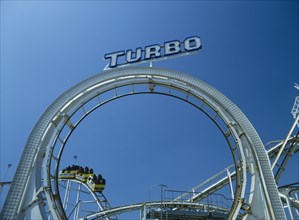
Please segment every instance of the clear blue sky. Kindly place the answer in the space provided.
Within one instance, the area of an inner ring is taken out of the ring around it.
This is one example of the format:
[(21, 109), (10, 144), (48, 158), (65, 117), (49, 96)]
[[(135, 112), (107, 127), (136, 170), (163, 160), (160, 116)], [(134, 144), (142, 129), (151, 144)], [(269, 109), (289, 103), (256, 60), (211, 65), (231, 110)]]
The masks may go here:
[[(246, 115), (255, 127), (264, 143), (273, 140), (284, 139), (293, 121), (290, 111), (298, 91), (293, 88), (294, 83), (299, 81), (299, 5), (297, 1), (146, 1), (1, 1), (1, 171), (0, 175), (2, 182), (5, 175), (8, 162), (12, 165), (5, 180), (11, 180), (30, 132), (41, 115), (52, 102), (63, 92), (80, 81), (101, 72), (108, 62), (103, 60), (104, 54), (120, 50), (133, 49), (172, 40), (183, 40), (187, 37), (197, 35), (201, 37), (203, 49), (196, 55), (154, 63), (154, 66), (172, 69), (192, 75), (206, 82), (219, 90), (233, 101)], [(61, 164), (74, 163), (73, 155), (78, 155), (78, 163), (92, 167), (107, 179), (106, 195), (113, 205), (128, 204), (147, 200), (149, 186), (159, 183), (167, 185), (169, 189), (188, 190), (233, 162), (223, 138), (215, 127), (204, 115), (185, 103), (170, 98), (157, 96), (133, 96), (116, 101), (100, 109), (86, 119), (74, 133), (69, 142)], [(285, 182), (299, 181), (299, 155), (292, 159)]]

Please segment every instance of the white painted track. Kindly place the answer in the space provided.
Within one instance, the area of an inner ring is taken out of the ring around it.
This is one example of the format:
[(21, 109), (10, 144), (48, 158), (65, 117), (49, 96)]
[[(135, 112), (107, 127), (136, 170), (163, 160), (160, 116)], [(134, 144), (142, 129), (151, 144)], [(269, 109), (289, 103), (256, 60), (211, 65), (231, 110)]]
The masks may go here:
[[(83, 81), (62, 94), (58, 99), (54, 101), (41, 117), (32, 131), (25, 147), (12, 184), (0, 216), (0, 219), (17, 219), (26, 217), (41, 218), (45, 218), (45, 208), (42, 204), (42, 199), (46, 198), (46, 206), (51, 212), (54, 219), (64, 219), (65, 217), (59, 204), (58, 194), (53, 191), (53, 186), (51, 186), (51, 180), (55, 179), (50, 171), (53, 147), (52, 143), (57, 135), (57, 128), (63, 124), (69, 119), (64, 116), (69, 116), (81, 106), (81, 104), (103, 92), (116, 87), (141, 83), (146, 84), (154, 84), (166, 86), (191, 94), (201, 100), (215, 110), (225, 122), (231, 130), (238, 145), (241, 168), (239, 177), (241, 182), (246, 181), (246, 166), (251, 166), (252, 182), (251, 186), (253, 191), (249, 202), (253, 204), (251, 208), (252, 215), (258, 218), (285, 219), (285, 215), (270, 165), (269, 159), (262, 143), (256, 131), (249, 121), (239, 108), (220, 92), (207, 84), (191, 76), (170, 70), (153, 68), (137, 67), (129, 67), (109, 70)], [(237, 194), (233, 209), (229, 218), (235, 219), (242, 204), (240, 200), (246, 191), (243, 185)]]

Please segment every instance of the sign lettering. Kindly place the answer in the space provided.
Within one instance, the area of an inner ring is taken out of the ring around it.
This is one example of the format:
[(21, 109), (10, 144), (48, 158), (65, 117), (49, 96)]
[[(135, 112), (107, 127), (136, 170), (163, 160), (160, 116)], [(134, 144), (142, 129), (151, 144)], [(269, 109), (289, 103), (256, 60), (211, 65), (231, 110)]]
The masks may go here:
[[(175, 55), (186, 55), (190, 53), (190, 52), (194, 52), (202, 48), (201, 42), (199, 37), (194, 36), (186, 38), (183, 42), (176, 40), (165, 42), (164, 45), (154, 44), (155, 45), (145, 46), (143, 50), (143, 48), (139, 47), (134, 51), (130, 49), (125, 51), (124, 50), (106, 54), (105, 53), (104, 58), (110, 60), (109, 67), (112, 68), (125, 65), (139, 62), (144, 61), (151, 61), (156, 59), (160, 59)], [(120, 61), (121, 58), (124, 61)]]

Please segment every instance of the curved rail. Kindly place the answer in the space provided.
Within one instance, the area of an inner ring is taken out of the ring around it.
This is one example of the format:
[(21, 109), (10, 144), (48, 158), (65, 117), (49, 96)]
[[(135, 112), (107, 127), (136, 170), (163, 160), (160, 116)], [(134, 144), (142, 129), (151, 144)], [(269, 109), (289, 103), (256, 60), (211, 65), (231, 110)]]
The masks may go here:
[[(229, 176), (224, 177), (214, 183), (209, 183), (211, 184), (206, 183), (203, 185), (207, 185), (209, 186), (201, 190), (198, 189), (204, 184), (201, 184), (191, 189), (190, 192), (199, 192), (198, 194), (194, 194), (192, 198), (187, 198), (190, 194), (188, 193), (184, 194), (179, 197), (178, 197), (174, 200), (189, 200), (195, 202), (199, 201), (205, 198), (209, 195), (224, 187), (225, 185), (229, 184), (229, 179), (230, 177), (233, 181), (236, 177), (236, 171), (232, 171)], [(285, 148), (282, 154), (282, 156), (288, 157), (288, 159), (295, 154), (299, 152), (299, 145), (298, 132), (297, 135), (289, 138), (287, 142), (288, 147)], [(277, 154), (280, 150), (283, 145), (284, 141), (282, 140), (270, 149), (267, 151), (270, 160), (276, 157)], [(231, 165), (219, 173), (210, 178), (210, 182), (223, 173), (224, 173), (234, 165)], [(287, 159), (286, 163), (282, 163), (282, 164), (279, 168), (279, 170), (285, 170), (288, 161)], [(278, 181), (280, 176), (280, 174), (276, 180), (277, 181)], [(283, 168), (280, 167), (283, 165)], [(288, 153), (291, 152), (293, 153)]]
[[(189, 202), (175, 201), (163, 201), (161, 204), (161, 201), (157, 201), (153, 202), (144, 202), (135, 204), (127, 205), (116, 207), (93, 214), (87, 215), (80, 219), (91, 219), (108, 217), (109, 216), (123, 213), (132, 211), (141, 210), (145, 208), (145, 207), (150, 208), (160, 208), (162, 204), (163, 209), (164, 208), (178, 208), (182, 209), (182, 208), (198, 210), (196, 209), (204, 209), (206, 205), (202, 204)], [(214, 206), (213, 207), (214, 210), (218, 210), (221, 212), (229, 213), (229, 210)]]
[[(293, 184), (289, 184), (284, 186), (279, 187), (279, 192), (283, 195), (282, 198), (282, 199), (289, 200), (292, 206), (296, 208), (297, 210), (297, 212), (299, 213), (299, 200), (298, 196), (299, 194), (299, 182)], [(299, 214), (297, 215), (299, 218)]]
[[(81, 186), (82, 185), (87, 189), (89, 194), (91, 195), (94, 200), (94, 202), (98, 205), (98, 209), (101, 211), (104, 211), (111, 208), (111, 207), (107, 199), (103, 193), (97, 192), (93, 192), (87, 184), (79, 180), (71, 178), (68, 179), (66, 178), (58, 180), (61, 182), (67, 181), (76, 183), (80, 185), (79, 190), (80, 192), (85, 192), (83, 191), (82, 191)], [(79, 207), (74, 207), (76, 219), (78, 219), (79, 213), (80, 212), (75, 209), (79, 209)], [(67, 200), (68, 200), (67, 195), (65, 195), (63, 208), (65, 209), (66, 208)], [(77, 198), (76, 205), (78, 205), (78, 203), (82, 203), (84, 202), (80, 199), (79, 201), (79, 197), (80, 193), (78, 192)], [(59, 185), (66, 189), (66, 191), (70, 189), (67, 189), (70, 187), (68, 183), (67, 186)], [(110, 220), (109, 216), (105, 219)], [(115, 219), (117, 220), (117, 218), (115, 215), (114, 218)], [(68, 220), (69, 218), (71, 216), (68, 216)], [(99, 198), (102, 197), (102, 199)]]
[[(236, 105), (218, 91), (200, 80), (184, 74), (164, 69), (136, 67), (138, 68), (124, 68), (105, 71), (78, 84), (60, 96), (43, 114), (34, 128), (29, 138), (23, 153), (11, 187), (3, 208), (0, 218), (5, 219), (15, 219), (26, 215), (30, 216), (34, 213), (36, 218), (45, 218), (45, 210), (41, 201), (44, 196), (54, 219), (66, 219), (57, 188), (57, 172), (59, 165), (59, 156), (63, 152), (63, 147), (57, 152), (57, 142), (64, 144), (66, 140), (61, 135), (62, 129), (68, 129), (70, 134), (75, 128), (70, 119), (79, 109), (86, 114), (85, 104), (91, 100), (108, 91), (114, 91), (117, 98), (117, 88), (131, 86), (134, 94), (134, 85), (147, 85), (150, 92), (155, 91), (155, 86), (172, 89), (186, 95), (183, 100), (193, 99), (195, 105), (215, 121), (219, 120), (225, 124), (223, 131), (230, 146), (235, 163), (237, 175), (235, 199), (228, 218), (236, 219), (243, 202), (247, 180), (246, 171), (246, 166), (251, 166), (251, 186), (255, 196), (249, 197), (250, 202), (258, 204), (261, 200), (266, 201), (251, 210), (255, 216), (262, 218), (285, 219), (285, 216), (266, 152), (258, 135), (249, 121)], [(38, 197), (36, 204), (22, 211), (32, 197)], [(53, 163), (55, 168), (53, 171)]]

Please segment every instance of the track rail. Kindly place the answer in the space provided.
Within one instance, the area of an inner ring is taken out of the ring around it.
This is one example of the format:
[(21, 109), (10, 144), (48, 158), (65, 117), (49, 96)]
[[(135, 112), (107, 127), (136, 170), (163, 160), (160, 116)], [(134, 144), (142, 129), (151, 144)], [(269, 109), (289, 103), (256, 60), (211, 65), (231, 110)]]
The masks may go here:
[[(78, 84), (64, 93), (50, 105), (38, 121), (30, 135), (24, 150), (9, 192), (0, 216), (1, 219), (8, 219), (25, 218), (29, 216), (36, 218), (46, 218), (43, 202), (45, 197), (49, 209), (54, 219), (66, 219), (57, 187), (59, 162), (64, 147), (58, 147), (57, 142), (64, 146), (68, 138), (60, 135), (62, 130), (67, 129), (67, 133), (71, 134), (75, 126), (71, 116), (79, 111), (83, 112), (82, 121), (90, 112), (104, 104), (100, 102), (94, 109), (86, 110), (85, 104), (104, 93), (108, 91), (115, 91), (115, 96), (105, 102), (107, 103), (122, 96), (117, 93), (117, 88), (126, 87), (132, 87), (131, 94), (135, 94), (134, 85), (147, 85), (149, 92), (154, 92), (157, 87), (177, 91), (184, 95), (179, 98), (191, 104), (207, 115), (219, 128), (224, 135), (231, 149), (236, 168), (236, 185), (235, 198), (229, 214), (229, 219), (236, 219), (244, 200), (247, 180), (246, 166), (251, 166), (251, 185), (253, 194), (249, 201), (257, 205), (252, 207), (251, 212), (259, 218), (285, 219), (285, 216), (267, 154), (259, 137), (254, 128), (240, 109), (221, 93), (207, 84), (191, 76), (173, 71), (164, 69), (136, 67), (137, 68), (123, 68), (105, 71)], [(221, 122), (225, 127), (220, 126)], [(194, 103), (189, 100), (193, 99)]]
[[(236, 177), (236, 172), (234, 171), (230, 173), (230, 176), (226, 176), (215, 182), (211, 182), (214, 180), (218, 177), (222, 175), (224, 173), (229, 169), (233, 167), (233, 163), (225, 169), (219, 173), (210, 178), (208, 182), (204, 182), (204, 184), (200, 184), (197, 186), (191, 189), (190, 192), (199, 192), (190, 198), (188, 198), (190, 194), (191, 193), (186, 193), (176, 198), (175, 200), (180, 201), (184, 200), (189, 201), (196, 202), (201, 200), (205, 198), (211, 194), (214, 193), (228, 184), (229, 184), (229, 179), (230, 177), (233, 181)], [(290, 158), (290, 157), (299, 152), (299, 139), (298, 137), (299, 133), (298, 133), (294, 136), (289, 138), (286, 143), (288, 147), (285, 148), (281, 156), (283, 156), (283, 162), (279, 167), (276, 175), (274, 176), (278, 178), (275, 178), (277, 182), (279, 181), (279, 177), (281, 177), (281, 172), (286, 169), (285, 168)], [(285, 141), (281, 141), (278, 143), (273, 147), (267, 151), (269, 156), (270, 161), (271, 160), (275, 158), (282, 147)], [(203, 185), (208, 185), (208, 187), (201, 189)], [(280, 175), (277, 174), (279, 173)]]
[[(108, 210), (103, 211), (93, 214), (85, 216), (80, 219), (91, 219), (100, 218), (100, 219), (108, 216), (115, 215), (123, 213), (128, 212), (139, 210), (141, 210), (145, 208), (161, 208), (161, 206), (164, 208), (171, 208), (190, 209), (194, 209), (192, 210), (200, 209), (204, 209), (204, 204), (195, 203), (178, 201), (161, 201), (156, 201), (154, 202), (145, 202), (128, 205), (121, 206), (112, 208)], [(214, 206), (213, 209), (218, 210), (222, 212), (229, 213), (229, 210)]]

